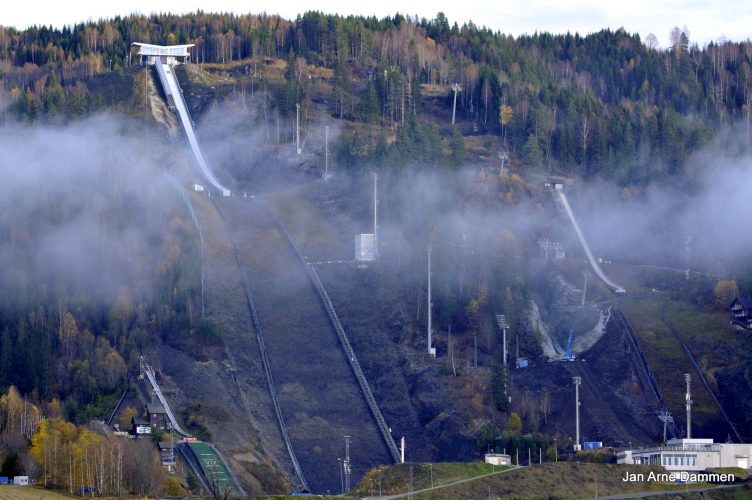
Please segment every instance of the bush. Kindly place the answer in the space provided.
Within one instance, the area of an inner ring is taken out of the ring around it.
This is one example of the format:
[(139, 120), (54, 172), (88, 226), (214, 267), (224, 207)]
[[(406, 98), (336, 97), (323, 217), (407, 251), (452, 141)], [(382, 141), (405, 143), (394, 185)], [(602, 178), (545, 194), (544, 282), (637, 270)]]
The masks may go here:
[(507, 411), (509, 404), (509, 379), (506, 370), (503, 366), (497, 366), (492, 383), (492, 392), (494, 403), (498, 411)]
[(224, 333), (220, 327), (212, 320), (204, 318), (205, 319), (201, 319), (196, 329), (196, 332), (201, 342), (207, 345), (218, 345), (222, 343), (224, 339)]
[(189, 471), (186, 478), (186, 482), (188, 489), (192, 492), (196, 492), (200, 488), (200, 484), (198, 479), (196, 475), (191, 471)]
[(177, 478), (173, 476), (166, 477), (164, 488), (168, 495), (176, 497), (180, 497), (183, 496), (183, 488)]

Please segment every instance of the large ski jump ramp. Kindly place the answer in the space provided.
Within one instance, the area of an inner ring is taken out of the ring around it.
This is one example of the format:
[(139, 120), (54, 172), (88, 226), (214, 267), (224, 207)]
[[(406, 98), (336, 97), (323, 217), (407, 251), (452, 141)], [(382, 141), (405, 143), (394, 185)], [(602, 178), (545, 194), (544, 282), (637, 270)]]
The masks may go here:
[(616, 293), (624, 293), (627, 291), (612, 280), (604, 273), (596, 259), (594, 257), (590, 248), (578, 223), (566, 196), (561, 186), (556, 184), (555, 191), (555, 196), (558, 195), (559, 199), (567, 214), (573, 226), (590, 264), (597, 276), (610, 288)]
[(225, 196), (231, 196), (231, 191), (220, 183), (209, 167), (204, 153), (199, 144), (193, 124), (192, 120), (188, 112), (186, 104), (172, 67), (168, 64), (163, 64), (159, 58), (156, 58), (155, 63), (156, 68), (169, 105), (176, 109), (182, 125), (199, 166), (203, 175), (211, 185)]

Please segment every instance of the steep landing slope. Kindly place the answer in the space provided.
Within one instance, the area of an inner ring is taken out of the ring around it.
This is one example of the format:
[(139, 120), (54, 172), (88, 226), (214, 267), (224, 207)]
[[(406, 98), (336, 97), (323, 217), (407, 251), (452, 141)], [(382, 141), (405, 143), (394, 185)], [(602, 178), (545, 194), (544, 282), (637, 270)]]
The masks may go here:
[(201, 422), (211, 431), (213, 442), (227, 458), (230, 466), (249, 494), (285, 493), (295, 489), (280, 478), (285, 475), (294, 483), (295, 474), (278, 427), (246, 301), (243, 283), (222, 219), (208, 197), (192, 192), (191, 200), (204, 235), (206, 316), (217, 322), (224, 333), (224, 344), (218, 352), (209, 356), (183, 352), (165, 345), (160, 352), (162, 369), (180, 389), (184, 405), (200, 403), (199, 413), (207, 417)]
[(338, 458), (345, 457), (345, 435), (351, 436), (350, 453), (353, 485), (371, 467), (391, 462), (390, 454), (380, 434), (324, 309), (303, 265), (284, 236), (267, 214), (248, 198), (222, 199), (223, 209), (249, 277), (283, 414), (286, 421), (293, 447), (307, 481), (314, 492), (339, 492), (341, 488)]

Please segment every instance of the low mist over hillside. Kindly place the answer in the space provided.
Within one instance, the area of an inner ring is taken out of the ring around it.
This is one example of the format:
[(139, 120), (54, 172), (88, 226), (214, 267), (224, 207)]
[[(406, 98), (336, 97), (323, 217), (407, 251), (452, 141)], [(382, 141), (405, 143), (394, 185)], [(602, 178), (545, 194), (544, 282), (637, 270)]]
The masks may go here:
[[(434, 19), (353, 17), (308, 12), (290, 21), (277, 16), (198, 13), (128, 16), (54, 29), (0, 27), (0, 229), (0, 456), (0, 476), (27, 475), (39, 485), (73, 493), (118, 496), (206, 494), (217, 497), (301, 492), (327, 494), (372, 488), (402, 452), (408, 464), (390, 470), (394, 492), (413, 476), (412, 462), (423, 463), (421, 483), (433, 484), (433, 462), (479, 462), (487, 451), (514, 455), (516, 463), (557, 469), (559, 461), (617, 462), (615, 451), (687, 436), (744, 442), (752, 439), (752, 321), (744, 320), (752, 290), (752, 262), (748, 202), (752, 176), (752, 43), (727, 41), (698, 47), (686, 29), (674, 28), (668, 49), (626, 31), (508, 36), (472, 24), (454, 25), (440, 12)], [(187, 46), (188, 56), (141, 56), (133, 43)], [(452, 481), (487, 468), (444, 465)], [(691, 428), (686, 416), (685, 373), (691, 375)], [(603, 444), (599, 451), (576, 451), (583, 441)], [(665, 428), (659, 415), (672, 414)]]

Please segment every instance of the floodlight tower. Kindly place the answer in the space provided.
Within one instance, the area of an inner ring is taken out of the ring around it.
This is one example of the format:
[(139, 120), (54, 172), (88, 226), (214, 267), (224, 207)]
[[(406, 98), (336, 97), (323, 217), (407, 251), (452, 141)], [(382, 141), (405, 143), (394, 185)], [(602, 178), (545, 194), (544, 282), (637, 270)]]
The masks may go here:
[(685, 250), (685, 257), (687, 265), (689, 265), (691, 253), (691, 249), (693, 241), (693, 236), (690, 235), (685, 238), (684, 242)]
[(496, 317), (499, 328), (502, 330), (503, 338), (503, 365), (506, 369), (507, 365), (507, 352), (506, 331), (510, 326), (504, 314), (497, 314)]
[(436, 355), (436, 349), (432, 347), (432, 311), (431, 288), (431, 257), (432, 249), (430, 243), (427, 248), (428, 264), (428, 274), (427, 279), (428, 283), (427, 290), (428, 313), (427, 314), (428, 318), (427, 323), (427, 334), (428, 352), (430, 356), (435, 357)]
[(581, 383), (581, 376), (574, 376), (572, 378), (575, 385), (576, 393), (576, 439), (574, 449), (576, 451), (581, 449), (580, 444), (580, 433), (579, 410), (580, 406), (579, 395), (579, 387)]
[(499, 152), (498, 155), (497, 155), (501, 162), (501, 164), (499, 176), (502, 177), (503, 175), (504, 170), (505, 162), (509, 160), (509, 155), (505, 152)]
[(542, 251), (543, 251), (546, 262), (549, 258), (549, 252), (552, 247), (553, 243), (546, 238), (542, 238), (538, 240), (538, 244)]
[(666, 410), (662, 410), (659, 414), (659, 418), (663, 423), (663, 442), (666, 443), (667, 427), (667, 423), (671, 422), (673, 424), (674, 420), (672, 415)]
[(691, 376), (689, 373), (685, 373), (684, 377), (686, 384), (686, 393), (685, 398), (686, 402), (687, 424), (687, 439), (691, 439), (691, 406), (692, 404), (690, 388)]
[(462, 91), (462, 85), (457, 83), (453, 83), (451, 87), (454, 92), (453, 106), (452, 121), (452, 125), (456, 124), (455, 123), (456, 107), (457, 97), (457, 93)]

